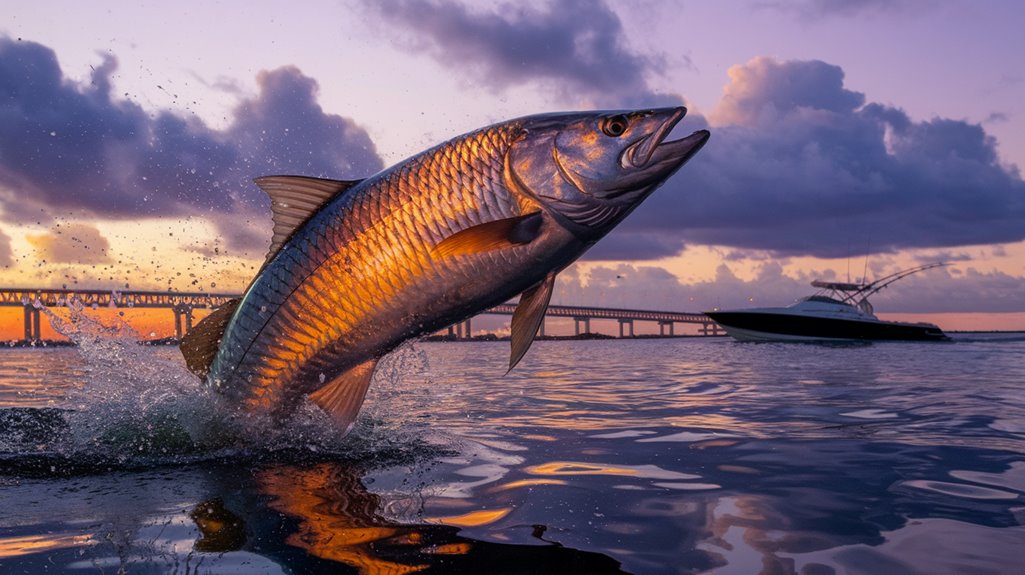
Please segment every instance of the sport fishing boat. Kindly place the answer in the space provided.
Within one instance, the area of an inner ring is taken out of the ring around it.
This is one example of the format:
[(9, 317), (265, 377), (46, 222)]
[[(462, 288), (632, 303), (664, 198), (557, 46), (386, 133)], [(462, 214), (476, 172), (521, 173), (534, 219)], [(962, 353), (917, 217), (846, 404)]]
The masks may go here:
[(934, 263), (904, 270), (869, 283), (852, 283), (813, 281), (811, 285), (820, 290), (788, 307), (772, 307), (737, 310), (717, 310), (705, 313), (722, 326), (728, 334), (741, 341), (861, 341), (884, 340), (944, 341), (949, 339), (938, 326), (928, 323), (912, 323), (881, 320), (875, 316), (873, 307), (868, 298), (893, 283), (909, 275), (948, 264)]

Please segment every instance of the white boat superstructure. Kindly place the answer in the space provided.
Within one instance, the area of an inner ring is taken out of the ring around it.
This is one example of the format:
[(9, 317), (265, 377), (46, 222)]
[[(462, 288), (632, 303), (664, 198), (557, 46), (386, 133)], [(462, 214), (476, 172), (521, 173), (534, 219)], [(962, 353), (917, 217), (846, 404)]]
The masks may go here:
[(949, 339), (935, 324), (885, 321), (876, 317), (868, 297), (896, 281), (915, 273), (947, 264), (935, 263), (904, 270), (870, 283), (850, 283), (815, 281), (811, 283), (821, 291), (787, 307), (769, 307), (727, 311), (717, 310), (706, 313), (722, 326), (727, 333), (739, 340), (754, 341), (920, 340), (934, 341)]

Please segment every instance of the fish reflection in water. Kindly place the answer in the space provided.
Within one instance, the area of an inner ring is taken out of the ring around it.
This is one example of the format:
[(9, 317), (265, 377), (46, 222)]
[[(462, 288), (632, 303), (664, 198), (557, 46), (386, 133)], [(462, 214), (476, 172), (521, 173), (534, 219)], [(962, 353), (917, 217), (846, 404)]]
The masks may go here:
[[(234, 510), (219, 497), (197, 505), (190, 514), (201, 534), (195, 545), (197, 551), (225, 553), (253, 548), (270, 555), (291, 547), (305, 552), (304, 569), (330, 571), (330, 564), (342, 564), (353, 568), (360, 574), (402, 575), (407, 573), (441, 571), (448, 573), (573, 573), (606, 574), (623, 573), (618, 562), (603, 554), (576, 550), (545, 539), (546, 526), (540, 525), (526, 526), (537, 541), (536, 545), (498, 543), (476, 540), (459, 535), (459, 528), (452, 525), (424, 523), (406, 524), (388, 520), (380, 514), (382, 499), (364, 487), (359, 469), (345, 464), (332, 462), (309, 465), (278, 465), (255, 471), (256, 490), (266, 503), (250, 505), (237, 503)], [(490, 515), (486, 512), (461, 516), (467, 526), (488, 523)], [(286, 525), (278, 529), (267, 529), (268, 510), (274, 511)], [(259, 524), (258, 535), (247, 538), (247, 520)], [(284, 541), (266, 541), (268, 535), (285, 534)]]

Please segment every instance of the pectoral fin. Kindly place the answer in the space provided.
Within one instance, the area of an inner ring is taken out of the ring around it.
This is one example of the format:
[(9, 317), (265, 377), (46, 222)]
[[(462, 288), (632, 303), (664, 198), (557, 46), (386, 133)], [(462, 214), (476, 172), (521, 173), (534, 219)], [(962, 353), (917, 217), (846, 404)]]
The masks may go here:
[(342, 431), (348, 433), (352, 428), (369, 386), (378, 360), (371, 359), (344, 372), (316, 391), (309, 395), (309, 399), (325, 411)]
[(197, 324), (183, 337), (179, 347), (189, 369), (201, 378), (205, 378), (215, 356), (227, 325), (234, 314), (242, 298), (237, 298), (228, 301), (203, 319)]
[(542, 218), (541, 212), (534, 212), (526, 215), (483, 223), (460, 231), (444, 239), (433, 248), (433, 255), (438, 259), (459, 255), (478, 253), (529, 243), (539, 235)]
[(514, 312), (511, 324), (511, 353), (509, 367), (509, 372), (520, 361), (531, 345), (544, 317), (552, 295), (556, 275), (554, 272), (547, 275), (541, 283), (527, 290), (521, 294), (519, 304)]

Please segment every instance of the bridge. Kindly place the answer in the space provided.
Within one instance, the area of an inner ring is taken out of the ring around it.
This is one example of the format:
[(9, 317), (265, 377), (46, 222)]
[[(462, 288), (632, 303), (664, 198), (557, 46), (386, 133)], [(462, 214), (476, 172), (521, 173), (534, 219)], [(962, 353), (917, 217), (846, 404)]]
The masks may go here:
[(5, 307), (20, 306), (24, 308), (24, 341), (37, 341), (41, 339), (41, 322), (40, 307), (57, 308), (76, 302), (87, 308), (161, 308), (173, 310), (176, 337), (180, 338), (193, 327), (193, 309), (214, 309), (239, 295), (235, 294), (189, 292), (167, 292), (128, 290), (85, 290), (17, 288), (0, 288), (0, 305)]
[[(590, 332), (590, 319), (602, 319), (619, 320), (619, 337), (634, 337), (634, 321), (652, 321), (658, 323), (661, 336), (674, 336), (674, 323), (702, 324), (701, 333), (705, 335), (720, 335), (720, 328), (716, 322), (703, 313), (694, 313), (611, 308), (550, 305), (547, 310), (546, 317), (570, 317), (574, 319), (575, 335)], [(512, 315), (517, 305), (508, 303), (496, 306), (482, 313), (485, 314)], [(540, 335), (545, 335), (544, 322), (541, 323)]]
[[(170, 292), (131, 290), (0, 288), (0, 307), (22, 307), (24, 311), (24, 340), (28, 342), (41, 340), (41, 307), (57, 308), (76, 303), (88, 308), (161, 308), (170, 310), (174, 313), (175, 336), (179, 339), (193, 327), (193, 311), (197, 309), (214, 309), (239, 296), (231, 293)], [(676, 323), (695, 324), (702, 325), (698, 332), (704, 335), (717, 335), (721, 333), (719, 326), (705, 314), (680, 312), (573, 306), (550, 305), (545, 317), (573, 317), (575, 336), (590, 332), (590, 321), (595, 318), (619, 321), (619, 337), (635, 337), (634, 322), (640, 321), (657, 322), (660, 336), (671, 337), (675, 335), (674, 327)], [(448, 328), (448, 334), (460, 338), (470, 338), (472, 320), (468, 319)], [(506, 303), (494, 307), (479, 314), (512, 315), (517, 305)], [(545, 336), (545, 322), (541, 321), (540, 335)]]

